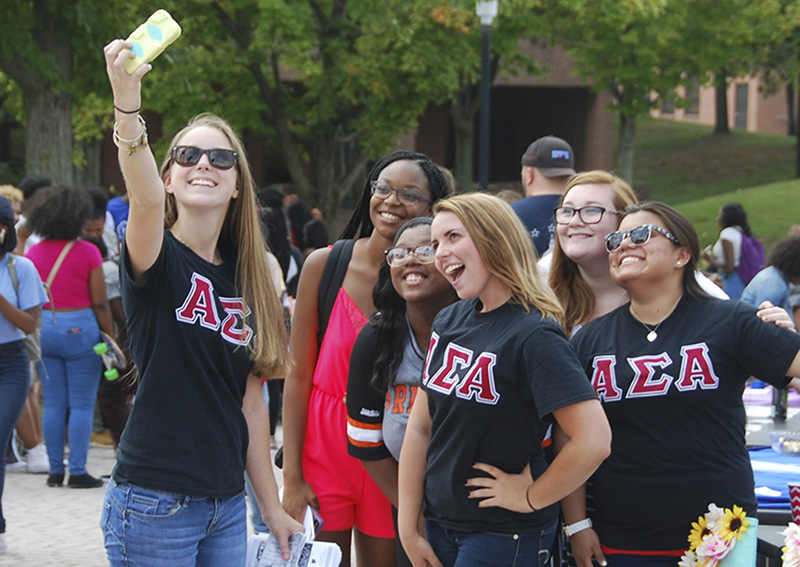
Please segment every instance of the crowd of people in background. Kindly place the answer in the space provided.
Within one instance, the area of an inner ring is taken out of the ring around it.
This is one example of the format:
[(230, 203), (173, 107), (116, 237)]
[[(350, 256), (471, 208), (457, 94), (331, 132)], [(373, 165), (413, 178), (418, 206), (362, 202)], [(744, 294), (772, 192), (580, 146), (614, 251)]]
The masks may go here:
[[(396, 150), (374, 161), (348, 221), (336, 240), (321, 211), (287, 188), (256, 187), (242, 142), (223, 118), (200, 114), (175, 135), (159, 166), (149, 147), (140, 86), (151, 66), (125, 73), (131, 45), (117, 39), (104, 50), (115, 110), (114, 139), (126, 185), (113, 193), (99, 187), (68, 187), (37, 176), (0, 189), (0, 439), (10, 456), (0, 462), (0, 554), (6, 546), (2, 496), (6, 459), (25, 461), (30, 473), (46, 473), (48, 487), (107, 488), (100, 521), (110, 565), (187, 559), (194, 565), (243, 565), (247, 534), (245, 492), (250, 499), (252, 530), (275, 534), (284, 557), (310, 506), (322, 520), (317, 539), (337, 543), (347, 567), (354, 555), (360, 567), (518, 565), (558, 561), (627, 567), (675, 565), (686, 547), (686, 529), (711, 504), (757, 511), (744, 436), (743, 390), (752, 375), (780, 389), (799, 384), (800, 336), (795, 332), (800, 306), (800, 236), (792, 231), (766, 255), (740, 203), (728, 203), (719, 211), (719, 240), (702, 252), (690, 219), (662, 202), (640, 202), (630, 185), (609, 171), (578, 171), (572, 146), (554, 135), (537, 139), (521, 154), (521, 192), (506, 190), (496, 195), (458, 191), (449, 172), (420, 152)], [(85, 468), (95, 420), (109, 430), (118, 463), (107, 482)], [(117, 381), (103, 378), (103, 363), (92, 347), (111, 336), (128, 358)], [(284, 473), (280, 501), (272, 463), (276, 452)], [(220, 517), (210, 530), (204, 517), (212, 512)], [(701, 450), (686, 448), (689, 437), (703, 444)], [(273, 435), (282, 426), (283, 447)], [(630, 490), (648, 500), (626, 498)]]

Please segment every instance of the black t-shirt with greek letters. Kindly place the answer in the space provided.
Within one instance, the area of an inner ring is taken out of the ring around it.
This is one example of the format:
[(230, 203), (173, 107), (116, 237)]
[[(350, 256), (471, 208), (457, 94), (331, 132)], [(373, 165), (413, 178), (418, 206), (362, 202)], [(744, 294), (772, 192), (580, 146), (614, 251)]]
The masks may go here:
[(479, 313), (476, 299), (458, 302), (442, 310), (434, 320), (423, 380), (432, 421), (430, 445), (427, 454), (425, 513), (427, 518), (451, 529), (469, 532), (522, 533), (550, 527), (556, 521), (558, 510), (556, 504), (532, 513), (516, 513), (498, 507), (478, 508), (478, 500), (468, 498), (467, 478), (484, 474), (472, 468), (474, 462), (486, 462), (510, 473), (519, 473), (528, 462), (535, 480), (547, 467), (542, 442), (554, 411), (572, 404), (596, 398), (561, 327), (551, 321), (543, 321), (540, 312), (534, 309), (526, 313), (522, 307), (510, 302), (487, 313)]
[(244, 322), (243, 301), (235, 286), (235, 262), (226, 259), (220, 266), (208, 263), (165, 231), (164, 241), (158, 258), (139, 284), (133, 280), (128, 255), (123, 248), (121, 267), (122, 292), (133, 358), (139, 370), (139, 381), (135, 404), (121, 439), (113, 479), (147, 488), (188, 495), (223, 498), (239, 494), (243, 489), (243, 476), (248, 439), (246, 422), (242, 413), (242, 403), (248, 375), (252, 366), (246, 346), (253, 338), (253, 330)]
[(573, 338), (578, 356), (606, 412), (612, 428), (612, 452), (593, 476), (595, 513), (591, 516), (602, 544), (613, 549), (635, 551), (674, 551), (688, 548), (687, 538), (693, 522), (707, 511), (710, 502), (722, 507), (742, 506), (749, 515), (757, 509), (752, 471), (745, 443), (745, 413), (742, 396), (746, 381), (751, 374), (780, 387), (788, 382), (784, 375), (800, 348), (800, 335), (758, 320), (755, 308), (737, 301), (690, 298), (685, 294), (672, 314), (659, 325), (655, 342), (647, 342), (648, 330), (630, 314), (628, 304), (586, 325)]

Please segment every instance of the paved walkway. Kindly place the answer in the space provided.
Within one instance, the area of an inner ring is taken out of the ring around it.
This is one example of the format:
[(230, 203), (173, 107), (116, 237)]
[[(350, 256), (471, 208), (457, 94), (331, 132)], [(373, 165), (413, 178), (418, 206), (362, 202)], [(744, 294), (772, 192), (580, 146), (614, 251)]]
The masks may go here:
[[(47, 475), (29, 474), (23, 468), (7, 469), (3, 499), (3, 512), (7, 522), (6, 538), (8, 545), (8, 552), (0, 557), (0, 565), (19, 567), (42, 567), (48, 565), (56, 565), (66, 567), (99, 567), (108, 565), (99, 524), (104, 488), (79, 490), (64, 487), (54, 488), (46, 486)], [(110, 474), (114, 464), (114, 448), (94, 445), (90, 448), (87, 465), (88, 472), (94, 476)]]
[[(46, 486), (47, 475), (26, 473), (24, 468), (7, 469), (3, 499), (3, 513), (6, 518), (8, 551), (0, 557), (0, 566), (17, 567), (108, 567), (99, 523), (105, 488), (85, 489), (54, 488)], [(97, 477), (110, 474), (115, 462), (113, 448), (92, 444), (88, 455), (87, 472)], [(279, 483), (281, 478), (279, 469), (274, 469)], [(281, 430), (279, 426), (276, 437), (281, 438)]]

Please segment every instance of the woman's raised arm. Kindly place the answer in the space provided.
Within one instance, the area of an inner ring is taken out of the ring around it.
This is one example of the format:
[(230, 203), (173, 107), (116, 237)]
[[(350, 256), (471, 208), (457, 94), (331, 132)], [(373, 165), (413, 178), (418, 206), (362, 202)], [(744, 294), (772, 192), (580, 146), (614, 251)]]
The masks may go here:
[(119, 148), (118, 157), (130, 202), (130, 207), (125, 239), (129, 258), (136, 280), (152, 266), (159, 254), (163, 239), (165, 191), (154, 156), (147, 143), (146, 125), (139, 112), (141, 108), (141, 79), (151, 68), (150, 64), (143, 65), (132, 74), (126, 72), (124, 67), (125, 61), (134, 56), (127, 41), (116, 39), (104, 47), (106, 69), (113, 92), (115, 111), (115, 121), (114, 140)]

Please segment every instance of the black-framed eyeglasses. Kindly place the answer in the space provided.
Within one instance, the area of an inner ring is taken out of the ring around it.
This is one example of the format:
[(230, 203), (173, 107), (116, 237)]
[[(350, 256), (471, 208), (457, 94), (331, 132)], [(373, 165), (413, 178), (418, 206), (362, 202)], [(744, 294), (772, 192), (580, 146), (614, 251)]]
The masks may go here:
[(172, 158), (175, 163), (182, 166), (187, 167), (196, 165), (205, 153), (207, 156), (210, 164), (217, 169), (223, 170), (227, 170), (233, 167), (236, 163), (239, 153), (233, 150), (217, 148), (213, 149), (204, 149), (193, 146), (176, 146), (172, 148)]
[(415, 206), (421, 199), (429, 203), (434, 203), (431, 199), (412, 189), (406, 188), (394, 188), (386, 183), (375, 180), (371, 184), (371, 193), (379, 199), (387, 199), (392, 192), (396, 192), (399, 202), (406, 206)]
[(595, 224), (600, 222), (605, 212), (616, 214), (620, 213), (617, 210), (598, 206), (587, 206), (576, 209), (572, 207), (563, 206), (554, 209), (554, 216), (557, 224), (568, 224), (576, 213), (584, 224)]
[(629, 237), (632, 245), (641, 246), (649, 242), (652, 232), (654, 231), (664, 236), (674, 244), (680, 246), (679, 240), (667, 230), (651, 224), (648, 224), (635, 227), (627, 231), (622, 232), (618, 231), (610, 233), (605, 236), (605, 246), (608, 253), (613, 252), (619, 249), (626, 237)]
[(384, 251), (386, 260), (390, 267), (401, 267), (406, 261), (406, 260), (411, 253), (419, 264), (429, 264), (434, 261), (436, 252), (434, 248), (431, 244), (424, 244), (413, 248), (403, 247), (394, 247)]

